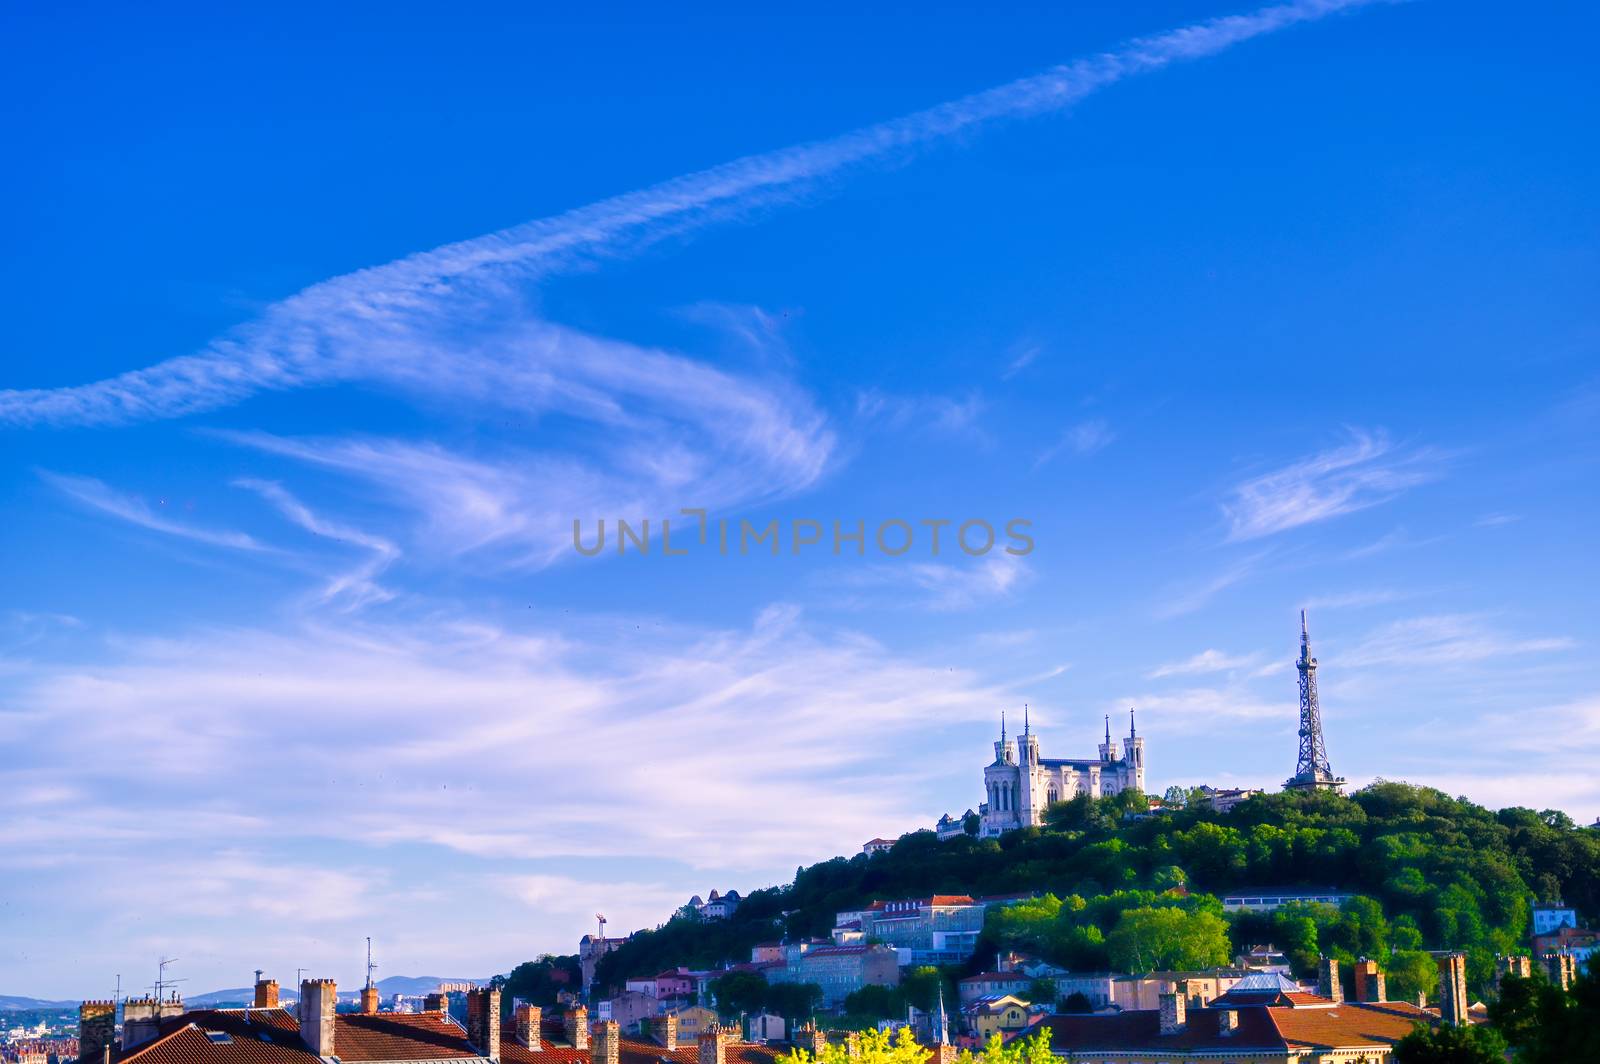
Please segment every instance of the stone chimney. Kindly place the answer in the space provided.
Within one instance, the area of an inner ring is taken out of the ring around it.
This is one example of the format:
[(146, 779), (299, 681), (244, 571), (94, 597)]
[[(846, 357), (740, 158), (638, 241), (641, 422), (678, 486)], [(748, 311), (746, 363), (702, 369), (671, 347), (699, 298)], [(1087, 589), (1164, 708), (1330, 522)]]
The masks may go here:
[(1358, 960), (1354, 967), (1355, 999), (1360, 1002), (1371, 1003), (1386, 1001), (1386, 977), (1375, 961), (1364, 957)]
[(500, 1012), (501, 994), (500, 989), (479, 987), (468, 990), (466, 1000), (466, 1029), (468, 1041), (480, 1055), (494, 1061), (500, 1060), (501, 1016)]
[(1342, 985), (1340, 981), (1338, 961), (1334, 958), (1324, 956), (1319, 960), (1318, 979), (1318, 995), (1336, 1003), (1341, 1003), (1343, 999)]
[(1439, 974), (1440, 1006), (1441, 1019), (1445, 1024), (1464, 1025), (1468, 1023), (1468, 1006), (1465, 975), (1465, 954), (1457, 952), (1440, 955), (1437, 959)]
[(123, 1053), (151, 1041), (160, 1034), (160, 1003), (153, 997), (146, 996), (124, 1000), (121, 1046)]
[(591, 1051), (592, 1064), (620, 1064), (620, 1026), (617, 1021), (607, 1020), (596, 1025), (596, 1034)]
[(821, 1057), (828, 1047), (828, 1039), (826, 1033), (812, 1021), (802, 1026), (797, 1029), (794, 1041), (797, 1046), (807, 1051), (814, 1057)]
[(1541, 956), (1550, 983), (1564, 991), (1570, 989), (1576, 975), (1576, 962), (1572, 954), (1563, 952), (1552, 952)]
[(268, 979), (258, 979), (255, 984), (254, 991), (254, 1008), (279, 1008), (279, 998), (280, 988), (277, 981)]
[[(860, 1036), (858, 1032), (851, 1031), (846, 1033), (844, 1039), (844, 1045), (848, 1059), (858, 1059), (861, 1055), (861, 1047)], [(706, 1064), (702, 1060), (701, 1064)]]
[(726, 1047), (728, 1039), (727, 1029), (714, 1022), (699, 1034), (697, 1044), (697, 1064), (726, 1064)]
[(115, 1022), (116, 1004), (111, 1001), (86, 1001), (81, 1003), (79, 1011), (79, 1059), (90, 1064), (100, 1064), (115, 1040)]
[(933, 1051), (930, 1059), (933, 1064), (954, 1064), (958, 1055), (958, 1051), (956, 1047), (947, 1043), (940, 1043), (932, 1047)]
[(309, 979), (301, 981), (298, 1014), (301, 1039), (316, 1056), (327, 1057), (335, 1056), (335, 1024), (334, 1020), (337, 992), (335, 981), (330, 979)]
[(359, 993), (359, 1006), (362, 1014), (376, 1014), (379, 1010), (379, 992), (375, 986), (364, 986)]
[(1187, 1005), (1185, 996), (1179, 992), (1164, 993), (1159, 996), (1159, 1032), (1163, 1035), (1174, 1035), (1185, 1030)]
[(1426, 1009), (1428, 1004), (1427, 995), (1425, 991), (1418, 991), (1416, 1003), (1419, 1009)]
[(448, 994), (441, 992), (426, 994), (424, 1001), (424, 1012), (448, 1014)]
[(1531, 978), (1532, 971), (1531, 958), (1526, 955), (1509, 955), (1511, 956), (1497, 955), (1494, 982), (1498, 992), (1501, 981), (1508, 976), (1513, 976), (1523, 979)]
[(678, 1045), (678, 1021), (676, 1015), (669, 1014), (662, 1017), (659, 1024), (659, 1040), (667, 1053), (676, 1052)]
[(526, 1004), (517, 1005), (514, 1015), (514, 1038), (518, 1045), (530, 1050), (537, 1051), (541, 1049), (541, 1035), (542, 1011), (540, 1007)]
[(590, 1042), (588, 1011), (584, 1005), (574, 1005), (568, 1009), (564, 1015), (564, 1025), (568, 1042), (574, 1049), (588, 1050)]

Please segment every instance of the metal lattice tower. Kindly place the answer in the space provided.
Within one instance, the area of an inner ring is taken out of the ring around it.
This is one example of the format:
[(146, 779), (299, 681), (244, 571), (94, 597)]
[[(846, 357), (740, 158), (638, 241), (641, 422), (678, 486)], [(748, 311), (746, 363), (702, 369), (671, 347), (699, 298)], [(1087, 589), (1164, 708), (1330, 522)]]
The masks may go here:
[(1321, 719), (1316, 677), (1317, 661), (1310, 653), (1306, 613), (1301, 610), (1301, 651), (1297, 665), (1300, 697), (1299, 750), (1295, 776), (1284, 784), (1288, 788), (1340, 788), (1344, 782), (1343, 778), (1334, 776), (1327, 757)]

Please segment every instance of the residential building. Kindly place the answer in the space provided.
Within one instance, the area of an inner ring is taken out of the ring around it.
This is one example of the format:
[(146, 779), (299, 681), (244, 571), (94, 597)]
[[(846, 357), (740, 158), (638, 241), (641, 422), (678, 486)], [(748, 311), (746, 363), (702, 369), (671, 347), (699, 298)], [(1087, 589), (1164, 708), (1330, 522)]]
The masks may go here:
[(1125, 1011), (1158, 1009), (1161, 995), (1174, 992), (1185, 986), (1189, 1005), (1199, 1006), (1218, 998), (1251, 973), (1242, 969), (1211, 969), (1200, 971), (1167, 971), (1118, 976), (1112, 979), (1110, 1004)]
[(1191, 803), (1197, 808), (1207, 808), (1220, 814), (1229, 812), (1234, 808), (1253, 797), (1265, 793), (1260, 789), (1239, 788), (1227, 789), (1216, 789), (1203, 785), (1192, 792)]
[(715, 1029), (719, 1022), (718, 1014), (711, 1008), (701, 1005), (693, 1005), (679, 1008), (666, 1013), (674, 1020), (679, 1037), (693, 1042), (702, 1033)]
[(841, 1003), (845, 997), (867, 985), (898, 986), (900, 962), (895, 949), (880, 944), (839, 946), (800, 943), (786, 947), (784, 967), (770, 969), (766, 975), (771, 982), (815, 983), (822, 989), (824, 1006), (832, 1007)]
[(731, 916), (742, 900), (737, 891), (731, 890), (725, 894), (713, 889), (707, 898), (702, 900), (699, 895), (693, 895), (685, 907), (699, 914), (702, 919), (711, 920), (721, 920)]
[(1006, 972), (992, 971), (978, 974), (959, 980), (957, 986), (959, 1003), (964, 1006), (985, 999), (991, 999), (1004, 995), (1025, 993), (1035, 980), (1024, 972), (1016, 971)]
[(753, 1042), (776, 1042), (785, 1040), (785, 1019), (774, 1014), (764, 1012), (745, 1018), (745, 1034), (747, 1039)]
[(1535, 904), (1532, 909), (1532, 935), (1537, 936), (1550, 934), (1563, 927), (1579, 928), (1576, 910), (1560, 902), (1553, 904)]
[(941, 816), (935, 827), (936, 837), (941, 841), (967, 835), (966, 824), (978, 814), (970, 808), (959, 817), (954, 817), (947, 813)]
[(781, 963), (783, 959), (783, 946), (781, 942), (774, 941), (759, 943), (752, 947), (751, 956), (751, 963), (759, 965), (774, 963)]
[(1009, 1038), (1027, 1029), (1041, 1013), (1036, 1013), (1027, 1001), (1010, 994), (999, 994), (986, 997), (964, 1004), (961, 1010), (962, 1021), (969, 1032), (975, 1035), (980, 1043), (985, 1043), (996, 1034)]
[(875, 838), (865, 843), (862, 848), (862, 853), (868, 857), (881, 853), (888, 853), (893, 847), (896, 840), (880, 838)]
[(977, 899), (967, 895), (933, 895), (928, 897), (876, 901), (866, 909), (843, 911), (836, 914), (835, 942), (879, 941), (901, 951), (901, 964), (918, 966), (960, 963), (972, 955), (982, 929), (987, 908), (1020, 900), (1028, 895), (983, 898)]
[(1222, 896), (1223, 908), (1227, 911), (1238, 911), (1269, 912), (1294, 902), (1315, 902), (1339, 907), (1351, 897), (1350, 893), (1327, 887), (1247, 887), (1224, 892)]

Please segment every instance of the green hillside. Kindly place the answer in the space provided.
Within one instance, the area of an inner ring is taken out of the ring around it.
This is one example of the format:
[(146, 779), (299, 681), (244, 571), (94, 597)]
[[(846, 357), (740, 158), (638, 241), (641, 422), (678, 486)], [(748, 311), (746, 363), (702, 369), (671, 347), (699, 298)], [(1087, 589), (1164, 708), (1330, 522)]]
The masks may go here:
[[(1399, 998), (1431, 985), (1433, 964), (1421, 950), (1450, 948), (1468, 951), (1469, 979), (1477, 989), (1489, 979), (1495, 953), (1525, 950), (1532, 903), (1564, 899), (1592, 923), (1600, 914), (1600, 831), (1576, 827), (1563, 812), (1510, 808), (1495, 812), (1428, 788), (1381, 781), (1347, 797), (1324, 793), (1261, 795), (1225, 814), (1193, 809), (1133, 820), (1145, 800), (1135, 793), (1097, 801), (1080, 798), (1051, 807), (1046, 827), (1014, 832), (996, 841), (965, 838), (939, 842), (930, 831), (906, 835), (885, 855), (838, 858), (798, 870), (792, 884), (751, 892), (732, 919), (708, 923), (681, 912), (659, 928), (642, 932), (602, 961), (597, 977), (603, 987), (678, 965), (705, 967), (748, 959), (751, 945), (767, 939), (828, 934), (836, 911), (860, 907), (874, 899), (946, 893), (995, 894), (1036, 891), (1042, 897), (1020, 906), (991, 910), (973, 967), (983, 966), (999, 947), (1024, 948), (1077, 970), (1131, 970), (1225, 962), (1233, 949), (1269, 940), (1286, 950), (1301, 973), (1309, 972), (1319, 951), (1351, 961), (1359, 954), (1375, 958), (1390, 971), (1391, 996)], [(1340, 911), (1317, 905), (1289, 906), (1273, 914), (1223, 915), (1217, 894), (1242, 885), (1327, 885), (1358, 895)]]

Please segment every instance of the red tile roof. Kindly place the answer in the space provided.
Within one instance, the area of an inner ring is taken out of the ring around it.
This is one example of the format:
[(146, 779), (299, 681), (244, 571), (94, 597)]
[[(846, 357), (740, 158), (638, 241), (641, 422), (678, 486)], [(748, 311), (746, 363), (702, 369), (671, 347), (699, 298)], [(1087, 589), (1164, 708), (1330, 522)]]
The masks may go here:
[[(1346, 1002), (1331, 1008), (1245, 1006), (1231, 1010), (1210, 1008), (1187, 1010), (1185, 1029), (1169, 1036), (1160, 1034), (1160, 1013), (1154, 1009), (1107, 1014), (1049, 1016), (1042, 1024), (1050, 1033), (1052, 1049), (1062, 1052), (1090, 1052), (1114, 1050), (1173, 1050), (1226, 1049), (1239, 1054), (1391, 1045), (1410, 1032), (1418, 1022), (1437, 1022), (1436, 1014), (1399, 1002), (1364, 1004)], [(1239, 1022), (1236, 1030), (1225, 1033), (1219, 1022), (1229, 1010), (1237, 1014)]]

